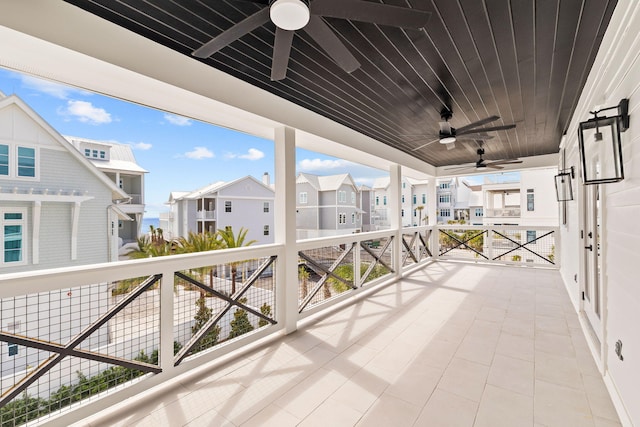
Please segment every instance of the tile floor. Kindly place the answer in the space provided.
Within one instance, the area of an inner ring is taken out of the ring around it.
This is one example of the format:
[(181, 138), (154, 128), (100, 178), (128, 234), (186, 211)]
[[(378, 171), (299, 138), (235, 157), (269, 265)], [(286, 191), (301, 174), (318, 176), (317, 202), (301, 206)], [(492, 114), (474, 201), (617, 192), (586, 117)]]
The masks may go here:
[(377, 426), (595, 426), (617, 426), (619, 420), (589, 352), (578, 322), (558, 273), (554, 271), (440, 262), (429, 266), (368, 298), (235, 362), (213, 371), (207, 376), (152, 395), (145, 401), (90, 425), (103, 426)]

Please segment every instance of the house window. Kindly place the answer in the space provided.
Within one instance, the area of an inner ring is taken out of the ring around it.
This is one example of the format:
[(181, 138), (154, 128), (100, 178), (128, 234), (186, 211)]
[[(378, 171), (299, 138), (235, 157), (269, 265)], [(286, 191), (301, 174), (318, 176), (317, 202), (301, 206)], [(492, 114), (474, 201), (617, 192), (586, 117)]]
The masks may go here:
[(379, 206), (379, 196), (376, 196), (375, 199), (375, 205), (378, 206)]
[(230, 201), (225, 201), (225, 212), (229, 213), (232, 212), (232, 202)]
[(439, 195), (439, 202), (442, 203), (450, 203), (450, 198), (451, 198), (450, 194), (443, 194)]
[(338, 202), (341, 203), (346, 203), (346, 191), (338, 191)]
[(356, 202), (356, 196), (355, 192), (351, 192), (351, 203), (355, 204)]
[(403, 181), (402, 186), (403, 189), (406, 188), (406, 183), (404, 182)]
[(85, 157), (90, 157), (91, 155), (91, 150), (89, 149), (85, 149), (84, 151)]
[(536, 239), (536, 231), (534, 230), (527, 230), (527, 243), (530, 242), (535, 241)]
[(264, 236), (268, 236), (270, 233), (270, 229), (269, 225), (265, 225), (263, 229), (263, 234)]
[(413, 212), (413, 216), (416, 217), (417, 215), (417, 209), (414, 209)]
[(355, 222), (356, 217), (355, 213), (352, 213), (351, 216), (351, 224), (355, 224), (356, 220)]
[(534, 211), (534, 190), (532, 189), (528, 189), (527, 192), (527, 211)]
[(445, 208), (441, 209), (441, 216), (444, 217), (450, 217), (451, 215), (450, 209), (448, 208)]
[(338, 216), (338, 223), (341, 224), (346, 224), (346, 214), (344, 213), (339, 213)]
[(417, 195), (414, 194), (413, 197), (413, 203), (414, 205), (417, 204)]
[(270, 211), (270, 203), (268, 202), (264, 202), (263, 207), (263, 212), (265, 213), (269, 213)]
[(425, 204), (426, 202), (426, 194), (423, 193), (422, 196), (422, 203)]
[(299, 195), (299, 203), (302, 204), (307, 204), (308, 202), (307, 192), (300, 192)]
[(483, 208), (475, 208), (475, 216), (478, 217), (482, 217), (483, 215)]
[(9, 174), (9, 147), (8, 145), (0, 144), (0, 175), (8, 176)]
[(92, 156), (93, 158), (97, 158), (98, 156), (98, 150), (94, 150), (96, 149), (92, 150)]
[(383, 196), (383, 205), (385, 205), (386, 207), (387, 203), (387, 196), (385, 196), (387, 195)]
[(0, 260), (0, 265), (18, 265), (25, 262), (24, 255), (25, 247), (24, 249), (25, 237), (24, 232), (26, 225), (26, 211), (23, 209), (6, 209), (1, 211), (1, 216), (2, 226), (0, 229), (0, 241), (2, 241), (2, 256)]
[(402, 203), (405, 203), (405, 197), (406, 196), (402, 195), (401, 200)]
[(8, 352), (8, 356), (14, 356), (18, 355), (18, 345), (14, 343), (9, 343), (7, 344)]
[(18, 177), (35, 177), (35, 148), (18, 147)]
[(106, 152), (101, 150), (99, 153), (100, 155), (100, 159), (105, 159), (106, 157)]
[(405, 213), (404, 209), (402, 209), (401, 212), (401, 216), (404, 217)]
[(441, 183), (439, 186), (440, 189), (449, 189), (450, 187), (450, 183)]

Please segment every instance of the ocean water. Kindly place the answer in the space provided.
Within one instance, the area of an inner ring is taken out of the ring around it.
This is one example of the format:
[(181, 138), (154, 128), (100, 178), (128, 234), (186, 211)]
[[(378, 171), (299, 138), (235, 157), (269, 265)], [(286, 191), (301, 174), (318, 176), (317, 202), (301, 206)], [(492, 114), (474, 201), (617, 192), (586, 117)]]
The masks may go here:
[(151, 224), (154, 228), (159, 228), (159, 218), (155, 217), (143, 217), (141, 231), (143, 234), (149, 232)]

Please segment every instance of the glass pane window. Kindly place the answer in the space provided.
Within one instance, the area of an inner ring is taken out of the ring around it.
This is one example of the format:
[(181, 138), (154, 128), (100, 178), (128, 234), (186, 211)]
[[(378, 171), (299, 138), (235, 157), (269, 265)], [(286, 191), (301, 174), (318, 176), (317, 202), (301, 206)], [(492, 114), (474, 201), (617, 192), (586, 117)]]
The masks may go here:
[(232, 202), (230, 201), (225, 201), (225, 212), (229, 213), (232, 212)]
[(22, 261), (23, 250), (22, 245), (22, 225), (4, 225), (4, 262), (7, 263), (18, 262)]
[(269, 202), (264, 202), (263, 208), (263, 212), (265, 213), (269, 213), (270, 209), (270, 205)]
[(270, 230), (269, 225), (265, 225), (263, 231), (263, 235), (268, 236), (270, 234)]
[(85, 149), (84, 151), (85, 157), (90, 157), (91, 155), (91, 150), (89, 149)]
[(536, 240), (536, 231), (534, 230), (527, 230), (527, 242), (531, 242), (535, 240)]
[(308, 200), (308, 197), (307, 192), (301, 192), (299, 195), (299, 203), (302, 204), (307, 204)]
[(18, 177), (35, 177), (35, 148), (18, 147)]
[(535, 208), (534, 201), (534, 195), (533, 190), (527, 190), (527, 211), (534, 211), (534, 206)]
[(9, 175), (9, 147), (8, 145), (0, 144), (0, 175), (7, 176)]

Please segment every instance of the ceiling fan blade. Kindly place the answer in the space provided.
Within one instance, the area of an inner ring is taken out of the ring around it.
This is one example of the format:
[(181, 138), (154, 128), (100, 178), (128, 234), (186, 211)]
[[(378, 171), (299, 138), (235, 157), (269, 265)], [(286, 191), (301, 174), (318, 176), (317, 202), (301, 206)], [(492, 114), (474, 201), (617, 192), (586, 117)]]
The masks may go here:
[(439, 141), (440, 140), (439, 138), (428, 142), (413, 149), (410, 151), (416, 151), (425, 147), (429, 145)]
[(294, 33), (294, 31), (284, 30), (276, 26), (276, 30), (271, 71), (271, 81), (278, 81), (284, 79), (286, 76), (289, 59)]
[(486, 167), (494, 169), (505, 169), (501, 166), (498, 166), (494, 164), (492, 164), (488, 163), (490, 164), (485, 164), (484, 167)]
[(309, 22), (303, 29), (308, 34), (317, 42), (342, 69), (348, 73), (352, 72), (359, 68), (360, 64), (357, 60), (324, 21), (319, 16), (311, 15)]
[(524, 162), (522, 160), (514, 159), (505, 159), (503, 160), (499, 160), (490, 162), (489, 164), (494, 165), (514, 164), (520, 164)]
[(474, 168), (475, 167), (475, 163), (473, 163), (463, 166), (458, 166), (446, 168), (443, 170), (463, 170), (468, 169), (470, 170)]
[(491, 116), (484, 119), (468, 124), (457, 129), (458, 132), (463, 132), (483, 125), (494, 121), (499, 119), (501, 117), (495, 116)]
[(456, 136), (456, 140), (459, 141), (466, 141), (473, 142), (480, 141), (489, 140), (494, 138), (495, 137), (487, 134), (466, 134), (461, 136), (459, 135)]
[(216, 52), (243, 36), (270, 21), (269, 8), (267, 7), (246, 18), (220, 34), (192, 53), (193, 56), (200, 58), (207, 58)]
[(515, 128), (516, 127), (515, 123), (510, 125), (494, 126), (492, 127), (473, 129), (461, 132), (457, 130), (455, 135), (466, 135), (474, 133), (485, 132), (502, 130), (506, 130)]
[(322, 16), (352, 20), (362, 22), (366, 22), (397, 27), (421, 29), (425, 26), (430, 17), (431, 13), (414, 9), (358, 0), (325, 0), (323, 1), (313, 1), (310, 5), (311, 13)]

